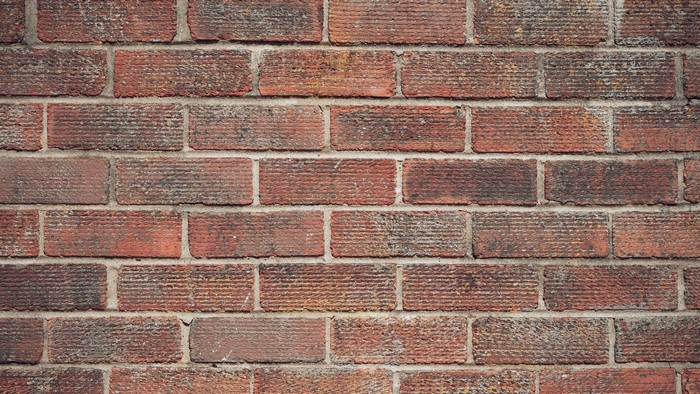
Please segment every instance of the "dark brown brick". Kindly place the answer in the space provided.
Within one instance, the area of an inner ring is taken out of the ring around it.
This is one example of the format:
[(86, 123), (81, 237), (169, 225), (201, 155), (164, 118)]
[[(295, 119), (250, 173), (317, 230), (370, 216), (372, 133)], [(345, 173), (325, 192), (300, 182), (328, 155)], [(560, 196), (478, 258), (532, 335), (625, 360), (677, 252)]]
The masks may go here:
[(103, 371), (98, 369), (66, 368), (48, 368), (44, 367), (39, 369), (0, 369), (0, 391), (4, 393), (23, 394), (32, 394), (39, 393), (52, 394), (71, 393), (94, 394), (104, 394)]
[(694, 203), (700, 203), (700, 160), (686, 160), (684, 163), (684, 196), (685, 200)]
[(682, 377), (682, 394), (692, 394), (700, 392), (700, 369), (689, 369), (684, 371)]
[(615, 112), (614, 135), (616, 150), (620, 152), (631, 152), (700, 151), (700, 133), (696, 133), (700, 126), (700, 106), (686, 106), (668, 108), (660, 107), (619, 109)]
[(535, 377), (532, 372), (520, 371), (463, 371), (429, 371), (407, 372), (401, 374), (400, 394), (416, 394), (436, 392), (443, 393), (486, 393), (515, 394), (535, 394)]
[(675, 394), (675, 371), (669, 368), (657, 369), (637, 368), (639, 369), (606, 369), (564, 370), (552, 370), (541, 373), (540, 378), (540, 394), (610, 393), (648, 394), (646, 393)]
[(22, 0), (3, 0), (0, 4), (0, 15), (4, 15), (0, 20), (0, 42), (6, 43), (19, 42), (22, 40), (25, 28), (24, 24), (25, 20), (25, 2)]
[(688, 98), (700, 98), (700, 55), (684, 54), (684, 82), (685, 96)]
[(215, 393), (250, 394), (250, 374), (249, 370), (230, 371), (217, 368), (184, 368), (162, 367), (134, 368), (114, 367), (110, 377), (110, 394), (152, 393), (193, 394)]
[[(43, 108), (41, 104), (0, 104), (0, 149), (5, 150), (20, 150), (35, 151), (41, 149), (41, 143)], [(4, 6), (0, 3), (0, 10)]]
[(254, 393), (258, 394), (271, 393), (297, 393), (314, 394), (337, 393), (378, 394), (387, 394), (392, 392), (392, 377), (389, 371), (378, 369), (343, 369), (320, 368), (316, 369), (264, 369), (255, 371)]
[(0, 364), (14, 363), (35, 364), (41, 360), (43, 349), (43, 320), (36, 318), (0, 318), (0, 345)]
[(623, 258), (638, 257), (681, 258), (686, 257), (700, 257), (700, 213), (692, 212), (631, 212), (614, 215), (613, 220), (613, 241), (616, 255)]
[(615, 360), (620, 363), (639, 362), (700, 362), (700, 344), (697, 340), (700, 336), (700, 319), (696, 317), (658, 317), (654, 318), (637, 318), (615, 319), (616, 338), (615, 349)]
[(34, 257), (38, 255), (39, 251), (39, 229), (38, 212), (35, 210), (23, 210), (19, 211), (7, 210), (0, 210), (0, 226), (3, 230), (0, 234), (0, 256), (5, 257)]
[(685, 300), (685, 304), (686, 308), (691, 309), (700, 309), (700, 267), (690, 267), (684, 269)]
[(625, 0), (617, 10), (617, 19), (616, 40), (617, 44), (632, 45), (700, 45), (700, 37), (697, 33), (697, 28), (700, 23), (700, 3), (694, 1), (674, 0), (659, 2), (651, 0)]

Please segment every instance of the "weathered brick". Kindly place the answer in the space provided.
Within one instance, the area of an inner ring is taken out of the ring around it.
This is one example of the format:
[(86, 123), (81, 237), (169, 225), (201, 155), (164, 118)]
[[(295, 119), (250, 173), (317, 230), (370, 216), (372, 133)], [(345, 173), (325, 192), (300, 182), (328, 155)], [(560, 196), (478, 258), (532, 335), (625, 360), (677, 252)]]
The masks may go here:
[(174, 317), (106, 317), (102, 318), (51, 318), (48, 323), (48, 356), (51, 363), (143, 363), (176, 362), (182, 357), (180, 342), (180, 321)]
[(609, 254), (607, 222), (607, 216), (599, 213), (554, 213), (550, 212), (516, 213), (479, 213), (474, 215), (474, 255), (479, 258), (514, 257), (603, 257)]
[(536, 94), (537, 61), (534, 53), (520, 53), (432, 52), (405, 52), (403, 56), (402, 83), (402, 92), (407, 97), (485, 98), (534, 98)]
[(472, 204), (535, 205), (537, 201), (537, 179), (536, 160), (474, 160), (406, 159), (403, 165), (403, 194), (405, 202), (411, 204)]
[(427, 363), (437, 364), (464, 363), (467, 357), (466, 341), (467, 331), (467, 319), (460, 317), (389, 317), (385, 318), (333, 318), (331, 322), (331, 358), (337, 362), (344, 363), (369, 363), (404, 364)]
[(323, 116), (320, 106), (194, 106), (190, 107), (189, 146), (194, 149), (228, 150), (320, 150), (324, 147)]
[(473, 324), (474, 361), (478, 364), (605, 364), (608, 359), (608, 329), (607, 320), (594, 318), (484, 318), (476, 320)]
[[(0, 104), (0, 149), (5, 150), (20, 150), (35, 151), (41, 149), (41, 141), (43, 108), (41, 104)], [(2, 3), (0, 3), (0, 10), (2, 7)]]
[(417, 2), (409, 0), (338, 0), (330, 3), (329, 16), (329, 34), (331, 42), (344, 44), (355, 43), (428, 44), (465, 44), (466, 0), (430, 0)]
[(682, 379), (682, 394), (692, 394), (700, 392), (700, 369), (688, 369), (683, 372)]
[(700, 267), (690, 267), (684, 269), (685, 299), (685, 304), (686, 308), (691, 309), (700, 309)]
[(700, 45), (700, 37), (697, 33), (697, 27), (700, 23), (700, 3), (694, 1), (674, 0), (659, 2), (651, 0), (626, 0), (617, 11), (616, 43), (626, 45)]
[(25, 2), (22, 0), (4, 0), (0, 2), (0, 15), (4, 15), (0, 20), (0, 42), (7, 43), (16, 42), (20, 42), (23, 37), (25, 28), (24, 24), (25, 20)]
[(272, 264), (260, 266), (260, 306), (267, 311), (362, 311), (393, 310), (396, 304), (395, 285), (395, 269), (392, 265), (376, 264)]
[(340, 50), (276, 50), (272, 51), (264, 51), (260, 65), (259, 89), (262, 96), (293, 96), (354, 97), (358, 96), (389, 97), (394, 95), (396, 87), (393, 53), (387, 51)]
[(250, 374), (249, 370), (231, 371), (215, 368), (184, 368), (162, 367), (134, 368), (114, 367), (110, 377), (110, 394), (152, 393), (193, 394), (215, 393), (250, 394)]
[(615, 319), (616, 342), (615, 347), (615, 360), (620, 363), (637, 362), (700, 362), (700, 344), (697, 340), (700, 336), (700, 319), (696, 317), (656, 317), (654, 318), (635, 318)]
[(686, 160), (684, 163), (684, 196), (685, 200), (694, 203), (700, 202), (700, 160)]
[(107, 286), (106, 281), (106, 267), (98, 264), (47, 264), (33, 265), (0, 265), (0, 310), (30, 310), (43, 311), (100, 310), (106, 307)]
[(632, 212), (613, 215), (613, 243), (615, 247), (615, 255), (625, 258), (636, 257), (654, 257), (665, 258), (700, 257), (700, 213), (692, 212)]
[(551, 370), (542, 372), (540, 376), (540, 394), (546, 394), (608, 393), (648, 394), (646, 393), (675, 394), (675, 371), (669, 368), (655, 369), (639, 368), (637, 369), (596, 369), (574, 370)]
[(254, 393), (258, 394), (271, 393), (291, 393), (322, 394), (334, 392), (341, 393), (374, 394), (388, 394), (392, 392), (392, 377), (389, 371), (377, 369), (355, 369), (319, 368), (317, 369), (264, 369), (255, 371)]
[(129, 211), (91, 211), (47, 211), (45, 222), (45, 253), (50, 256), (121, 257), (168, 257), (175, 258), (180, 257), (181, 219), (179, 214), (171, 212)]
[(684, 82), (685, 96), (688, 98), (700, 98), (700, 55), (684, 54)]
[(548, 98), (585, 98), (650, 99), (673, 98), (675, 93), (674, 71), (675, 67), (673, 55), (666, 53), (628, 52), (610, 53), (601, 53), (587, 52), (585, 53), (558, 53), (545, 55), (545, 78), (546, 94)]
[(19, 211), (7, 210), (0, 210), (0, 226), (3, 230), (0, 234), (0, 256), (5, 257), (33, 257), (38, 255), (39, 251), (39, 229), (38, 212), (35, 210), (23, 210)]
[(128, 311), (185, 311), (220, 312), (251, 311), (253, 307), (253, 268), (249, 265), (128, 265), (123, 265), (119, 270), (117, 293), (119, 310)]
[(189, 2), (188, 19), (190, 29), (192, 36), (195, 40), (224, 40), (290, 42), (321, 42), (323, 27), (323, 0), (304, 0), (298, 1), (270, 0), (227, 1), (223, 0), (196, 0)]
[(700, 151), (700, 133), (696, 133), (700, 126), (700, 106), (685, 106), (666, 108), (660, 107), (617, 109), (615, 113), (614, 132), (615, 149), (620, 152), (631, 152)]
[(457, 265), (424, 265), (416, 264), (403, 267), (403, 310), (422, 311), (466, 311), (470, 310), (491, 311), (531, 310), (537, 308), (538, 288), (538, 272), (533, 266), (500, 266), (463, 264)]
[(100, 394), (104, 394), (103, 371), (98, 369), (68, 368), (42, 368), (40, 369), (0, 369), (0, 391), (5, 393), (26, 394), (44, 393), (49, 394), (69, 393)]
[(465, 256), (468, 250), (466, 241), (467, 231), (467, 215), (461, 212), (427, 211), (342, 211), (332, 213), (331, 238), (331, 249), (334, 256), (339, 257), (359, 256), (357, 257), (426, 256), (453, 257)]
[(0, 318), (0, 345), (0, 364), (15, 363), (25, 363), (36, 364), (41, 360), (43, 349), (43, 320), (36, 318)]
[(242, 96), (251, 90), (252, 78), (250, 68), (251, 52), (230, 50), (117, 50), (115, 54), (114, 77), (114, 93), (116, 97), (169, 96)]
[(260, 200), (262, 204), (294, 204), (307, 205), (311, 204), (390, 205), (396, 200), (396, 164), (395, 160), (380, 159), (266, 159), (260, 161)]
[(107, 204), (109, 197), (109, 161), (105, 158), (91, 157), (69, 158), (14, 158), (6, 157), (0, 159), (0, 202), (14, 204)]
[(254, 257), (277, 256), (323, 256), (323, 219), (320, 211), (316, 212), (305, 211), (294, 212), (284, 211), (282, 212), (260, 212), (256, 213), (242, 212), (220, 214), (194, 213), (189, 214), (189, 234), (190, 250), (193, 256), (200, 258), (209, 257)]
[(449, 152), (463, 151), (465, 147), (465, 113), (460, 107), (399, 106), (331, 106), (330, 111), (330, 121), (331, 143), (335, 150), (421, 151), (434, 152), (440, 151)]
[(317, 362), (323, 360), (325, 355), (325, 321), (321, 318), (196, 318), (192, 322), (190, 330), (190, 341), (191, 357), (194, 362), (201, 362)]
[(535, 394), (535, 378), (532, 372), (520, 371), (497, 371), (427, 371), (401, 373), (400, 394), (417, 394), (434, 392), (445, 393), (487, 393), (516, 394)]

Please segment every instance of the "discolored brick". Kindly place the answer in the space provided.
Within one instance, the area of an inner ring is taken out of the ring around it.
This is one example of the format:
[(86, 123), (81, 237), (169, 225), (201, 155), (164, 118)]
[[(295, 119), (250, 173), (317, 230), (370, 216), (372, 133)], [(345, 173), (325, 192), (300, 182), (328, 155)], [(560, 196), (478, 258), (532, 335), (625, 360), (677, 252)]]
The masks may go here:
[(675, 370), (668, 368), (653, 369), (643, 368), (635, 369), (596, 369), (574, 370), (553, 370), (543, 372), (540, 376), (540, 394), (547, 394), (607, 393), (615, 393), (644, 394), (648, 393), (669, 394), (675, 394)]
[(700, 358), (700, 345), (696, 339), (700, 336), (700, 320), (696, 317), (646, 317), (644, 318), (633, 318), (615, 319), (615, 361), (619, 363), (642, 362), (698, 362)]
[(669, 258), (700, 257), (700, 214), (693, 212), (630, 212), (613, 215), (613, 241), (616, 256), (624, 258), (631, 258), (635, 257), (646, 258), (652, 257)]
[(110, 393), (117, 394), (142, 393), (202, 394), (215, 392), (235, 394), (248, 394), (250, 390), (250, 374), (249, 370), (230, 371), (217, 368), (195, 367), (186, 368), (160, 367), (136, 368), (114, 367), (110, 376)]
[(67, 393), (104, 394), (103, 371), (98, 369), (72, 368), (64, 368), (44, 367), (39, 369), (0, 369), (0, 391), (9, 393), (24, 394), (45, 393), (50, 394)]
[(294, 393), (317, 394), (335, 392), (365, 394), (388, 394), (392, 392), (392, 380), (390, 371), (378, 369), (341, 369), (320, 368), (316, 369), (269, 369), (255, 370), (254, 394), (271, 393)]
[(400, 394), (415, 394), (432, 392), (449, 393), (482, 393), (497, 392), (503, 394), (535, 394), (535, 377), (532, 372), (504, 370), (500, 371), (474, 371), (458, 370), (456, 371), (429, 371), (407, 372), (401, 374)]
[(25, 1), (21, 0), (4, 0), (0, 2), (0, 15), (4, 15), (0, 20), (0, 42), (5, 43), (20, 42), (24, 36), (25, 26)]
[(0, 318), (0, 345), (0, 364), (16, 363), (27, 364), (38, 364), (42, 358), (44, 337), (43, 326), (43, 320), (36, 318)]
[(0, 256), (5, 257), (33, 257), (38, 255), (39, 251), (39, 227), (38, 212), (35, 210), (0, 210), (0, 226), (3, 230), (0, 234)]
[[(0, 150), (35, 151), (41, 149), (41, 137), (43, 125), (43, 107), (39, 104), (0, 104)], [(0, 8), (2, 8), (2, 3), (0, 3)]]
[(700, 125), (700, 106), (686, 106), (684, 107), (660, 107), (615, 109), (614, 138), (616, 150), (620, 152), (656, 152), (675, 151), (679, 152), (694, 151), (700, 151), (700, 134), (696, 133)]
[(656, 46), (671, 45), (700, 45), (700, 38), (697, 33), (697, 27), (700, 23), (700, 4), (693, 1), (674, 0), (659, 2), (651, 0), (627, 0), (617, 9), (616, 43), (626, 45), (652, 45)]

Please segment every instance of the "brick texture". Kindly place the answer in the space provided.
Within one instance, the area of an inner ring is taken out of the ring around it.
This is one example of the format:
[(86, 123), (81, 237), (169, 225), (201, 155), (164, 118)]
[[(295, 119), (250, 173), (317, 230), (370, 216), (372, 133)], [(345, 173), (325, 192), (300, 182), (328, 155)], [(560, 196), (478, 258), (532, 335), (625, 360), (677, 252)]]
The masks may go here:
[(686, 307), (689, 309), (700, 309), (700, 268), (693, 267), (684, 269), (685, 295), (684, 293)]
[(0, 351), (0, 364), (14, 363), (29, 364), (36, 364), (41, 360), (43, 349), (43, 321), (40, 319), (28, 318), (0, 318), (0, 342), (4, 343)]
[(620, 363), (656, 361), (697, 362), (700, 358), (700, 346), (694, 339), (700, 335), (700, 327), (697, 317), (685, 317), (663, 318), (638, 318), (616, 319), (615, 324), (616, 337), (615, 352), (615, 360)]
[(690, 151), (688, 152), (700, 151), (700, 137), (696, 131), (700, 125), (700, 107), (695, 106), (664, 108), (660, 107), (646, 108), (623, 109), (615, 111), (614, 137), (616, 149), (620, 152), (663, 152), (668, 151), (679, 152)]
[(72, 393), (79, 392), (87, 394), (104, 394), (103, 371), (98, 369), (68, 368), (59, 368), (25, 369), (0, 369), (0, 388), (9, 393), (19, 393), (23, 394), (38, 393)]
[(687, 160), (684, 164), (684, 195), (686, 200), (692, 203), (696, 203), (700, 202), (700, 160)]
[(470, 371), (414, 372), (401, 374), (400, 393), (405, 394), (416, 394), (434, 391), (443, 392), (496, 392), (506, 394), (526, 394), (535, 393), (535, 379), (532, 373), (528, 372), (504, 370), (505, 371)]
[(167, 392), (176, 394), (195, 393), (222, 392), (234, 394), (248, 394), (250, 385), (249, 371), (245, 370), (237, 371), (228, 371), (212, 368), (175, 368), (165, 367), (131, 368), (119, 367), (113, 369), (110, 378), (110, 393), (121, 394), (140, 392), (145, 393), (152, 393)]
[(25, 10), (24, 1), (20, 0), (6, 0), (1, 2), (0, 3), (0, 15), (4, 15), (0, 23), (0, 42), (7, 43), (18, 42), (22, 40), (24, 34)]
[(633, 394), (657, 393), (662, 394), (675, 394), (675, 371), (671, 369), (651, 369), (639, 368), (637, 369), (629, 369), (607, 370), (602, 369), (580, 370), (556, 370), (544, 372), (540, 376), (540, 394), (571, 394), (584, 392), (589, 393), (602, 393), (623, 392)]
[(7, 257), (34, 257), (38, 255), (39, 251), (39, 229), (38, 212), (35, 210), (24, 210), (20, 211), (6, 210), (0, 210), (0, 225), (4, 230), (0, 233), (0, 256)]
[(685, 73), (684, 78), (685, 82), (684, 85), (686, 98), (700, 98), (700, 56), (689, 54), (684, 55), (684, 69)]
[(296, 393), (319, 394), (331, 392), (339, 392), (365, 394), (384, 393), (390, 393), (392, 389), (392, 380), (391, 375), (388, 371), (363, 369), (348, 370), (340, 369), (319, 369), (311, 371), (300, 369), (265, 369), (255, 373), (254, 391), (256, 394), (269, 393)]
[(688, 212), (647, 213), (638, 212), (613, 215), (613, 242), (615, 246), (615, 255), (625, 258), (636, 257), (652, 257), (669, 258), (700, 257), (700, 214)]
[(41, 149), (42, 119), (43, 106), (36, 104), (0, 104), (0, 149), (6, 150), (31, 151), (35, 151)]
[(697, 2), (676, 0), (661, 2), (656, 2), (649, 0), (633, 0), (624, 2), (619, 18), (619, 26), (617, 32), (616, 41), (621, 44), (630, 45), (700, 45), (700, 37), (694, 33), (697, 26), (700, 22), (700, 6)]
[(682, 386), (683, 394), (691, 394), (695, 392), (700, 391), (700, 370), (696, 369), (691, 369), (685, 371), (682, 376)]

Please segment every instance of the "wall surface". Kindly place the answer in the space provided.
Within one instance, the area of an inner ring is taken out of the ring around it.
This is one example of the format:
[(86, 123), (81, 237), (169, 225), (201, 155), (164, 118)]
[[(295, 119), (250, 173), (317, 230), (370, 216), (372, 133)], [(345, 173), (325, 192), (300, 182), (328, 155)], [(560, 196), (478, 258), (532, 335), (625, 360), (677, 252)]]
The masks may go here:
[(0, 393), (700, 393), (700, 0), (0, 0)]

